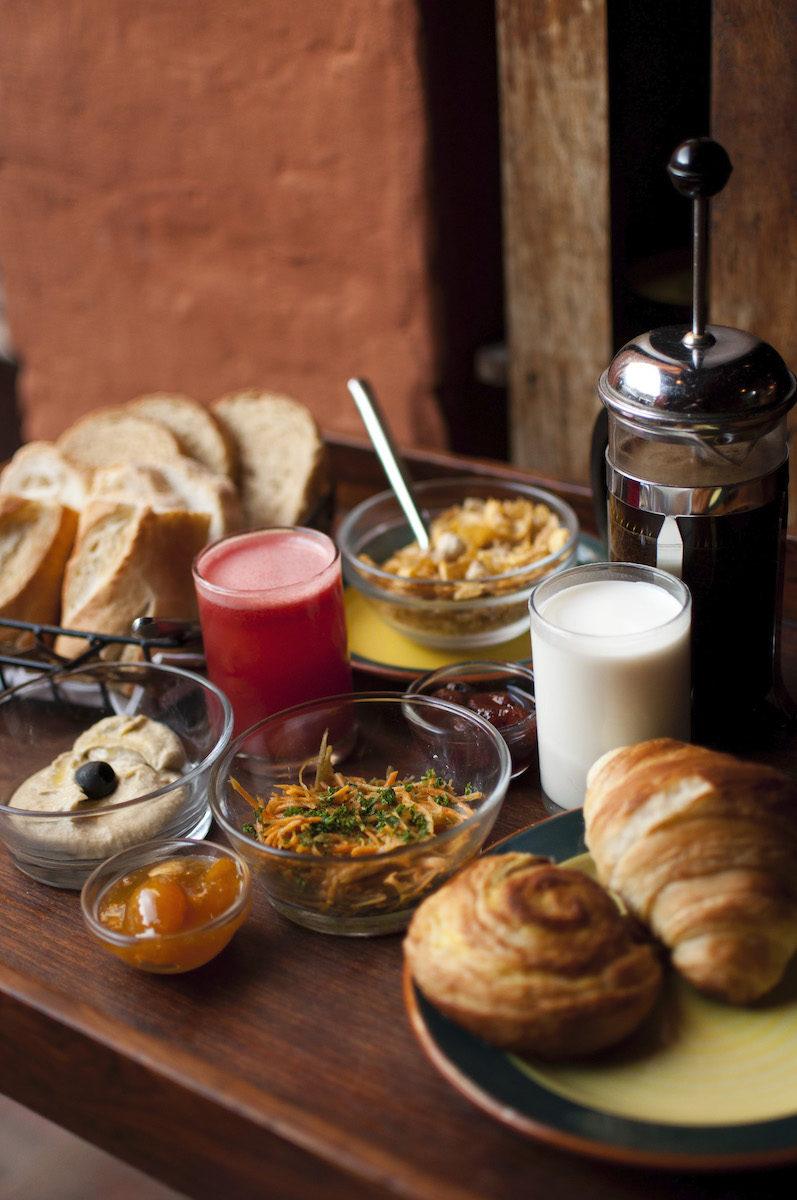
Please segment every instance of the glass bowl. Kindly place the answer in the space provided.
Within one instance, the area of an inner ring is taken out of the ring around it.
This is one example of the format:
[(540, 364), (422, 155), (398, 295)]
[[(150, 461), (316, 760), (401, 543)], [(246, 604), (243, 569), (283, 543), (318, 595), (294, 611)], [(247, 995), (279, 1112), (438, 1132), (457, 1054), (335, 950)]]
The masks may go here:
[[(399, 550), (414, 542), (413, 535), (393, 491), (383, 492), (359, 504), (343, 520), (337, 534), (345, 583), (362, 594), (389, 626), (418, 643), (435, 648), (459, 650), (491, 646), (519, 635), (528, 628), (528, 599), (534, 584), (546, 575), (572, 564), (576, 559), (579, 531), (578, 518), (570, 505), (550, 492), (521, 483), (497, 479), (468, 477), (427, 481), (414, 485), (418, 501), (432, 522), (454, 506), (461, 506), (466, 500), (514, 502), (546, 507), (557, 527), (554, 549), (546, 552), (547, 534), (543, 534), (532, 561), (468, 579), (406, 577), (381, 568)], [(433, 538), (434, 557), (456, 558), (457, 546), (446, 533), (447, 545), (442, 553), (443, 542)], [(519, 545), (513, 538), (517, 524), (503, 522), (498, 542), (510, 547)], [(477, 521), (467, 543), (486, 536), (486, 526)], [(456, 571), (456, 565), (443, 567), (442, 571)], [(470, 572), (487, 569), (473, 564)]]
[[(0, 836), (17, 868), (38, 881), (54, 886), (79, 889), (98, 864), (125, 847), (157, 837), (204, 837), (211, 821), (208, 793), (210, 768), (231, 740), (233, 719), (230, 703), (221, 691), (200, 676), (176, 667), (143, 663), (100, 663), (61, 672), (45, 673), (0, 695)], [(78, 760), (110, 761), (117, 769), (118, 785), (112, 793), (91, 800), (74, 781), (75, 757), (58, 759), (71, 752), (79, 738)], [(89, 732), (97, 722), (116, 717), (115, 731)], [(48, 779), (30, 779), (58, 760)], [(28, 779), (28, 799), (14, 795)]]
[(147, 972), (165, 974), (182, 973), (204, 965), (224, 949), (249, 914), (251, 906), (251, 877), (247, 866), (233, 850), (213, 842), (188, 839), (168, 839), (139, 844), (114, 855), (96, 868), (81, 888), (81, 907), (85, 925), (94, 939), (106, 949), (130, 965)]
[[(403, 929), (420, 901), (478, 853), (492, 827), (505, 796), (510, 776), (510, 759), (504, 740), (485, 719), (463, 708), (424, 696), (393, 693), (367, 693), (332, 697), (288, 709), (262, 721), (234, 740), (216, 764), (211, 779), (211, 805), (218, 825), (264, 885), (272, 906), (294, 922), (321, 932), (345, 935), (377, 935)], [(284, 799), (298, 819), (290, 830), (290, 812), (282, 819), (282, 845), (269, 845), (255, 836), (255, 804), (265, 802), (302, 778), (313, 787), (322, 742), (326, 734), (336, 772), (347, 779), (376, 780), (384, 788), (393, 769), (399, 781), (416, 780), (412, 802), (406, 801), (402, 812), (380, 797), (359, 814), (369, 833), (362, 833), (350, 811), (354, 804), (339, 808), (326, 796), (311, 820), (301, 815), (294, 793)], [(426, 788), (417, 786), (428, 771), (448, 784), (458, 800), (430, 822), (415, 808)], [(343, 827), (356, 844), (356, 854), (335, 844)], [(397, 838), (395, 846), (382, 850), (372, 838), (386, 838), (390, 832)]]
[(485, 660), (452, 664), (429, 672), (412, 682), (408, 690), (410, 694), (430, 695), (474, 710), (496, 727), (509, 748), (512, 765), (512, 779), (521, 775), (537, 757), (537, 730), (533, 671), (521, 663)]

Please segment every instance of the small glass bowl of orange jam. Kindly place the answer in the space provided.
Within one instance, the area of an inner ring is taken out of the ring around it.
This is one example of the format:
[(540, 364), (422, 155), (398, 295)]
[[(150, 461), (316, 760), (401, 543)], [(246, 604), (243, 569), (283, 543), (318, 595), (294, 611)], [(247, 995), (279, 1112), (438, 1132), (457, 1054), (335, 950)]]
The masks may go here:
[(246, 863), (232, 850), (215, 842), (186, 839), (165, 839), (132, 846), (103, 862), (87, 879), (81, 891), (81, 906), (87, 929), (100, 944), (132, 966), (153, 973), (174, 974), (188, 971), (206, 964), (226, 946), (246, 918), (251, 906), (251, 877)]

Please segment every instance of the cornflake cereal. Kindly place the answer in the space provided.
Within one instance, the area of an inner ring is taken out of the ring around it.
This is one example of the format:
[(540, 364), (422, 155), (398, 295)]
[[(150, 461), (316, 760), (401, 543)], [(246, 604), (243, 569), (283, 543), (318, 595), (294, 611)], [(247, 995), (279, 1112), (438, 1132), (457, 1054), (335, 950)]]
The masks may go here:
[[(514, 576), (502, 581), (494, 577), (522, 571), (564, 547), (570, 535), (556, 514), (543, 503), (534, 503), (524, 498), (505, 499), (468, 497), (461, 505), (450, 506), (430, 523), (430, 546), (423, 550), (416, 541), (400, 549), (381, 565), (381, 569), (402, 579), (444, 583), (446, 587), (438, 593), (454, 600), (468, 600), (483, 594), (515, 590), (534, 577), (533, 569), (521, 582)], [(434, 590), (422, 587), (423, 594), (436, 594)], [(411, 593), (411, 587), (401, 587), (402, 591)], [(362, 554), (364, 561), (373, 562)]]

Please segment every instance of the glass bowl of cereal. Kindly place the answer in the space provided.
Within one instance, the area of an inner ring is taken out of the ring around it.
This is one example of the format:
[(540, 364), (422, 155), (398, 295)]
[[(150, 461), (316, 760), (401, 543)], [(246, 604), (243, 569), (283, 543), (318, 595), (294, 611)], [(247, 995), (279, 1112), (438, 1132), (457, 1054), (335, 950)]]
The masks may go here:
[(203, 966), (224, 949), (247, 917), (251, 907), (251, 875), (244, 861), (231, 849), (214, 842), (189, 839), (160, 839), (130, 847), (100, 864), (86, 881), (81, 891), (81, 907), (85, 925), (94, 939), (112, 954), (142, 971), (159, 974), (178, 974)]
[(231, 740), (233, 723), (230, 701), (205, 678), (181, 668), (144, 662), (102, 663), (43, 673), (0, 695), (0, 836), (15, 866), (34, 879), (58, 887), (79, 889), (98, 864), (126, 847), (155, 838), (204, 837), (211, 823), (208, 793), (210, 768)]
[(327, 698), (285, 710), (258, 723), (234, 740), (219, 760), (211, 777), (211, 804), (217, 824), (263, 886), (273, 907), (291, 921), (320, 932), (353, 936), (377, 935), (403, 929), (418, 904), (479, 852), (503, 803), (510, 777), (510, 754), (498, 731), (477, 713), (435, 698), (376, 692)]
[(419, 546), (393, 491), (382, 492), (357, 505), (343, 520), (337, 534), (345, 583), (367, 599), (387, 625), (421, 645), (458, 651), (488, 647), (515, 637), (528, 628), (528, 597), (539, 579), (576, 561), (579, 532), (577, 514), (567, 502), (545, 490), (522, 483), (494, 478), (469, 477), (423, 481), (413, 487), (419, 504), (429, 518), (430, 544), (427, 550)]

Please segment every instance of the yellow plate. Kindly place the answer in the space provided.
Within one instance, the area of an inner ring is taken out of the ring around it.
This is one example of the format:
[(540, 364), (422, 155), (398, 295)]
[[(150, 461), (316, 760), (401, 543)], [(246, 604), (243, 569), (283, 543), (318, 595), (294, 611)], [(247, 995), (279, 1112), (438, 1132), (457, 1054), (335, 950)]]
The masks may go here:
[[(779, 986), (759, 1003), (745, 1008), (721, 1004), (701, 996), (672, 972), (658, 1009), (625, 1045), (587, 1060), (555, 1065), (498, 1051), (443, 1017), (420, 993), (405, 973), (405, 996), (410, 1020), (425, 1052), (450, 1083), (481, 1108), (518, 1131), (575, 1152), (630, 1163), (685, 1169), (724, 1169), (794, 1162), (797, 1152), (797, 959)], [(583, 812), (576, 810), (546, 820), (498, 843), (489, 853), (518, 850), (547, 856), (583, 868), (592, 864), (585, 854)]]
[[(460, 652), (449, 649), (441, 650), (423, 646), (400, 634), (384, 622), (364, 597), (353, 588), (346, 588), (345, 599), (350, 651), (353, 665), (358, 669), (397, 678), (411, 679), (430, 671), (453, 663), (480, 660), (530, 663), (530, 634), (526, 632), (512, 639), (489, 647), (473, 648)], [(606, 559), (606, 551), (602, 543), (592, 536), (582, 533), (579, 537), (576, 559), (578, 564)]]
[(530, 634), (526, 633), (497, 645), (458, 652), (450, 649), (444, 650), (423, 646), (402, 635), (384, 622), (370, 603), (354, 589), (346, 589), (345, 600), (349, 646), (353, 666), (362, 670), (399, 677), (415, 677), (433, 669), (454, 663), (475, 660), (530, 661)]

